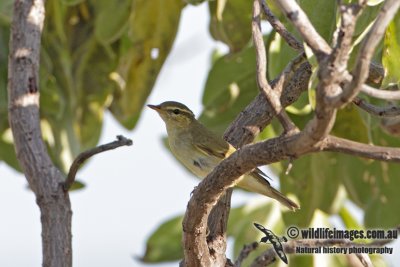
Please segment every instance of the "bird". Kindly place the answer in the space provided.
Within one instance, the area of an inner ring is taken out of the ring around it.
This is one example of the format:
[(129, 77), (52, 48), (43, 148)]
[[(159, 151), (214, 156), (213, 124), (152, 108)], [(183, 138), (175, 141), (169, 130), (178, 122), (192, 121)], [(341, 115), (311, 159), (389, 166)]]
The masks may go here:
[[(181, 103), (173, 101), (167, 101), (157, 105), (146, 105), (150, 108), (156, 111), (165, 123), (167, 132), (170, 149), (174, 156), (187, 168), (195, 175), (200, 178), (204, 178), (224, 159), (228, 157), (237, 150), (234, 147), (215, 133), (208, 129), (196, 119), (194, 113), (185, 105)], [(281, 204), (294, 211), (300, 208), (299, 205), (272, 187), (266, 179), (268, 176), (256, 167), (255, 169), (242, 177), (236, 185), (241, 188), (251, 192), (255, 192), (274, 199), (280, 202)]]

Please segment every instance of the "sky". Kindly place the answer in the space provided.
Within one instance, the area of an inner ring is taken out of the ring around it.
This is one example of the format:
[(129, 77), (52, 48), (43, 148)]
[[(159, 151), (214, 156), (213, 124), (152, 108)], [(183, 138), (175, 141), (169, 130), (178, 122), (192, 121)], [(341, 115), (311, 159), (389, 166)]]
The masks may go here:
[[(180, 167), (169, 152), (164, 149), (161, 139), (166, 134), (164, 123), (153, 110), (145, 108), (137, 127), (132, 131), (126, 131), (107, 113), (105, 117), (100, 144), (113, 141), (118, 134), (133, 139), (133, 146), (120, 148), (94, 156), (76, 175), (87, 185), (83, 190), (71, 192), (71, 199), (73, 214), (72, 228), (73, 236), (73, 263), (74, 267), (93, 266), (100, 267), (117, 266), (121, 267), (148, 266), (135, 259), (144, 254), (146, 240), (161, 222), (184, 212), (191, 192), (198, 182), (193, 176)], [(187, 104), (197, 116), (201, 110), (201, 96), (210, 65), (212, 51), (217, 48), (222, 50), (226, 48), (211, 39), (208, 30), (209, 15), (207, 5), (203, 4), (197, 7), (187, 6), (183, 12), (177, 37), (173, 48), (158, 78), (154, 88), (148, 100), (149, 104), (158, 104), (169, 99)], [(41, 236), (40, 215), (33, 193), (28, 190), (25, 178), (0, 162), (0, 211), (2, 215), (0, 222), (0, 267), (41, 266)], [(234, 191), (233, 205), (258, 196), (242, 192)], [(157, 265), (163, 267), (177, 266), (177, 262)]]

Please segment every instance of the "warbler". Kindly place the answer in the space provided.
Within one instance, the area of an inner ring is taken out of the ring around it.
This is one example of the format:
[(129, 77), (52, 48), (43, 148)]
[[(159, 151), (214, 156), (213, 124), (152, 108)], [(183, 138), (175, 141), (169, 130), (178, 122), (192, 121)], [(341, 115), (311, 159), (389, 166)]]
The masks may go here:
[[(197, 120), (191, 110), (186, 106), (178, 102), (168, 101), (157, 105), (146, 105), (150, 108), (156, 111), (164, 121), (166, 126), (170, 148), (175, 157), (195, 175), (200, 178), (204, 178), (224, 159), (237, 150), (222, 138), (208, 129)], [(300, 209), (297, 204), (275, 189), (270, 184), (264, 177), (269, 177), (257, 168), (252, 171), (241, 178), (237, 184), (237, 186), (248, 191), (255, 192), (277, 200), (282, 204), (292, 210)]]

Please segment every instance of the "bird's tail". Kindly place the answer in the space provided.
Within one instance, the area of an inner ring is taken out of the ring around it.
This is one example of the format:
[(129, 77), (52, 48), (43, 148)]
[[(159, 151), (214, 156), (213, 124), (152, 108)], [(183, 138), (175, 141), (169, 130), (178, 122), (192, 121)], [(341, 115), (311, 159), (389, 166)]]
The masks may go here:
[(291, 210), (294, 211), (300, 208), (298, 204), (291, 200), (280, 192), (271, 186), (268, 181), (256, 172), (252, 172), (241, 178), (237, 185), (239, 187), (251, 192), (255, 192), (266, 196), (274, 199), (278, 201), (283, 205), (287, 207)]
[(266, 195), (277, 200), (282, 204), (287, 207), (293, 211), (300, 209), (299, 205), (293, 201), (271, 186), (270, 189), (270, 191), (271, 195)]

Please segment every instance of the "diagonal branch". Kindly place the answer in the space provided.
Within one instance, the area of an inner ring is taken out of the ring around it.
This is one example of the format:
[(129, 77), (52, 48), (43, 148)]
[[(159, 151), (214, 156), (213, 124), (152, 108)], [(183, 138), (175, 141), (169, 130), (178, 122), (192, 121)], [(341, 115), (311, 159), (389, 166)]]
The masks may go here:
[(289, 20), (291, 21), (303, 38), (304, 40), (314, 53), (319, 62), (321, 60), (330, 53), (332, 49), (325, 40), (321, 37), (312, 24), (303, 10), (299, 6), (296, 1), (290, 0), (278, 0), (277, 3), (281, 9), (286, 15)]
[(264, 41), (262, 35), (260, 19), (261, 13), (261, 0), (254, 0), (253, 3), (252, 31), (253, 41), (256, 52), (257, 76), (257, 81), (259, 89), (265, 96), (265, 97), (277, 116), (284, 129), (285, 133), (289, 133), (295, 131), (297, 128), (288, 116), (285, 111), (281, 106), (280, 97), (281, 90), (272, 90), (272, 89), (266, 78), (266, 71), (267, 61)]
[(382, 117), (392, 117), (399, 116), (400, 114), (400, 108), (396, 106), (390, 105), (392, 106), (383, 107), (379, 107), (371, 104), (367, 102), (363, 99), (356, 97), (353, 101), (354, 105), (355, 104), (362, 109), (372, 115)]
[(240, 267), (245, 259), (249, 256), (251, 252), (252, 252), (258, 248), (259, 244), (258, 242), (255, 242), (245, 245), (244, 246), (234, 264), (235, 266), (236, 267)]
[(83, 152), (79, 154), (73, 162), (70, 168), (67, 178), (63, 184), (63, 190), (68, 191), (72, 185), (74, 183), (76, 174), (80, 166), (89, 158), (95, 155), (96, 154), (100, 153), (117, 148), (121, 146), (131, 146), (132, 144), (132, 140), (128, 139), (121, 135), (117, 136), (117, 141), (101, 145)]
[(289, 32), (281, 21), (273, 14), (268, 5), (266, 1), (267, 0), (263, 0), (265, 1), (262, 1), (262, 7), (266, 16), (266, 18), (271, 25), (282, 37), (288, 44), (289, 46), (298, 51), (303, 51), (304, 49), (303, 44), (299, 41)]

